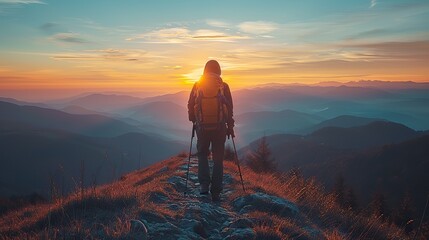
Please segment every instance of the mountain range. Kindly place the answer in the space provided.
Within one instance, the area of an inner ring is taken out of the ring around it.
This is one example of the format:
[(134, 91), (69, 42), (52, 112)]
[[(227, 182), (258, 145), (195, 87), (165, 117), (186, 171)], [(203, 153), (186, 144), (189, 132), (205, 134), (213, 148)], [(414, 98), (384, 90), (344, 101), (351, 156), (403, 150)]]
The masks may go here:
[(80, 175), (82, 161), (85, 161), (85, 171), (87, 175), (97, 179), (97, 183), (104, 183), (112, 180), (118, 175), (152, 163), (186, 149), (182, 143), (166, 139), (154, 134), (146, 134), (144, 130), (116, 119), (96, 114), (71, 114), (56, 110), (31, 106), (21, 106), (0, 101), (0, 154), (2, 161), (2, 167), (0, 171), (0, 195), (5, 196), (27, 194), (34, 192), (47, 195), (49, 188), (49, 178), (53, 177), (57, 181), (62, 181), (62, 187), (66, 193), (74, 189), (74, 182)]

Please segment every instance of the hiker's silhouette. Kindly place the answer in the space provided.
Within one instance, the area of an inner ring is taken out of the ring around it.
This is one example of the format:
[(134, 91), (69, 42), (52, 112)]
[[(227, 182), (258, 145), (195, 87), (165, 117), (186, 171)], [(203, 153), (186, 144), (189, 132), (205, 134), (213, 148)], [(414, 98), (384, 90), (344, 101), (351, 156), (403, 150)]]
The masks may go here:
[[(216, 201), (220, 200), (220, 194), (223, 188), (223, 167), (224, 147), (227, 135), (234, 137), (233, 103), (231, 93), (228, 85), (221, 79), (221, 69), (219, 64), (216, 60), (211, 60), (206, 63), (203, 74), (198, 82), (194, 83), (188, 102), (188, 111), (189, 119), (196, 127), (197, 136), (198, 164), (198, 178), (200, 185), (200, 194), (208, 194), (209, 190), (212, 196), (212, 200)], [(208, 160), (209, 146), (211, 145), (213, 160), (213, 172), (211, 178)]]

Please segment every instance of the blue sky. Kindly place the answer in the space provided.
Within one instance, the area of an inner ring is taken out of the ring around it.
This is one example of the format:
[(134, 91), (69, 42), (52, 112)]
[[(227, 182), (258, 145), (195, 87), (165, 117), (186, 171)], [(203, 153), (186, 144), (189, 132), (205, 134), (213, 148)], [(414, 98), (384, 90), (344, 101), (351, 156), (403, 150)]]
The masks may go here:
[(47, 90), (56, 88), (64, 90), (83, 91), (83, 88), (93, 90), (133, 90), (158, 92), (182, 90), (197, 79), (205, 62), (212, 58), (219, 60), (224, 71), (224, 79), (229, 80), (233, 86), (241, 87), (270, 82), (295, 83), (313, 83), (323, 81), (345, 81), (367, 79), (428, 81), (427, 63), (429, 48), (429, 0), (403, 1), (399, 0), (297, 1), (151, 1), (125, 0), (121, 1), (11, 0), (0, 0), (0, 90), (11, 92), (29, 89)]

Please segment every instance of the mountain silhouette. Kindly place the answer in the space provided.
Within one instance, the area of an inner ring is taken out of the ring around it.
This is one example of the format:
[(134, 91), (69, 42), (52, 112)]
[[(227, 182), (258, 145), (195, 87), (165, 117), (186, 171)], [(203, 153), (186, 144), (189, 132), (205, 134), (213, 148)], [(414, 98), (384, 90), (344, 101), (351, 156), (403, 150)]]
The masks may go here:
[[(270, 149), (280, 171), (285, 172), (297, 169), (306, 177), (313, 177), (327, 189), (332, 189), (338, 176), (342, 176), (347, 186), (353, 189), (361, 204), (367, 206), (373, 199), (375, 195), (381, 193), (385, 196), (387, 204), (395, 210), (400, 207), (401, 202), (407, 194), (411, 197), (413, 206), (417, 213), (421, 213), (425, 205), (429, 180), (426, 173), (429, 165), (429, 137), (428, 132), (415, 131), (403, 125), (385, 121), (376, 121), (363, 126), (347, 128), (331, 127), (323, 128), (309, 135), (301, 135), (281, 134), (266, 137)], [(257, 140), (241, 150), (241, 158), (246, 159), (246, 153), (252, 149), (256, 149), (259, 140)]]
[[(425, 135), (400, 143), (387, 145), (367, 150), (348, 159), (344, 159), (340, 162), (332, 162), (330, 166), (336, 166), (343, 176), (348, 185), (352, 186), (364, 202), (369, 202), (371, 197), (378, 191), (384, 193), (390, 206), (399, 206), (401, 200), (407, 192), (412, 197), (414, 206), (418, 212), (422, 212), (424, 207), (429, 187), (429, 175), (426, 173), (429, 168), (429, 135)], [(320, 172), (321, 175), (328, 176), (328, 171), (324, 173)]]
[(130, 118), (136, 119), (142, 122), (169, 128), (172, 129), (184, 129), (189, 128), (189, 123), (187, 109), (177, 104), (167, 101), (157, 101), (155, 102), (151, 102), (136, 106), (126, 110), (128, 112), (130, 112)]
[(74, 105), (69, 105), (69, 106), (63, 108), (61, 111), (72, 114), (87, 115), (95, 114), (99, 115), (103, 115), (104, 114), (93, 110), (86, 109), (86, 108)]
[(66, 194), (75, 188), (75, 180), (80, 178), (82, 160), (84, 165), (84, 173), (87, 178), (86, 185), (106, 183), (115, 179), (121, 174), (128, 172), (143, 166), (147, 166), (157, 161), (161, 160), (186, 148), (185, 146), (177, 142), (169, 141), (139, 133), (129, 133), (114, 137), (93, 137), (57, 130), (37, 128), (29, 125), (14, 123), (0, 122), (2, 127), (0, 131), (0, 149), (2, 164), (0, 171), (0, 196), (23, 195), (35, 192), (44, 196), (49, 196), (49, 177), (61, 182), (61, 188)]
[(336, 127), (325, 127), (314, 132), (307, 137), (310, 141), (316, 142), (338, 148), (365, 148), (380, 145), (396, 143), (410, 139), (420, 134), (420, 133), (401, 124), (385, 121), (376, 121), (366, 125), (348, 128)]
[(264, 135), (269, 135), (281, 133), (288, 133), (295, 132), (298, 130), (312, 126), (322, 121), (324, 119), (318, 116), (290, 110), (277, 111), (279, 112), (272, 111), (250, 112), (239, 115), (235, 118), (237, 123), (241, 138), (245, 140), (246, 144)]
[(165, 94), (157, 96), (150, 97), (144, 98), (144, 99), (141, 103), (160, 102), (170, 102), (178, 104), (184, 107), (186, 107), (186, 106), (189, 96), (191, 88), (189, 91), (182, 91), (175, 93)]
[(92, 94), (77, 98), (67, 102), (61, 104), (67, 106), (74, 105), (82, 107), (87, 109), (92, 110), (103, 112), (109, 112), (139, 104), (144, 100), (141, 98), (126, 95), (110, 94), (102, 94), (98, 93), (96, 94)]
[[(308, 135), (286, 134), (278, 134), (267, 136), (267, 140), (273, 153), (273, 155), (278, 161), (279, 168), (285, 170), (289, 170), (296, 167), (303, 168), (308, 164), (312, 165), (317, 162), (321, 163), (351, 156), (364, 149), (405, 141), (420, 136), (423, 132), (415, 131), (403, 125), (385, 121), (376, 121), (369, 124), (362, 126), (348, 128), (334, 127), (326, 127), (318, 130)], [(248, 151), (255, 149), (260, 140), (256, 140), (240, 150), (241, 155), (245, 156)]]
[(10, 98), (0, 97), (0, 102), (6, 102), (18, 105), (24, 105), (31, 106), (44, 107), (44, 108), (48, 107), (47, 105), (43, 103), (33, 102), (23, 101), (12, 98)]
[(311, 133), (322, 128), (329, 127), (340, 127), (345, 128), (361, 126), (366, 125), (372, 122), (377, 121), (383, 121), (382, 119), (368, 118), (349, 115), (341, 115), (321, 122), (307, 129), (300, 131), (300, 133)]
[(384, 99), (393, 98), (397, 97), (396, 94), (383, 90), (375, 88), (365, 87), (355, 87), (343, 85), (336, 87), (327, 87), (328, 91), (324, 92), (326, 94), (333, 97), (333, 98), (348, 99)]
[(138, 128), (115, 119), (100, 115), (83, 115), (71, 114), (56, 110), (31, 106), (21, 106), (14, 104), (4, 102), (0, 102), (0, 120), (21, 123), (31, 125), (37, 127), (62, 130), (86, 135), (91, 136), (115, 136), (130, 132), (144, 132)]

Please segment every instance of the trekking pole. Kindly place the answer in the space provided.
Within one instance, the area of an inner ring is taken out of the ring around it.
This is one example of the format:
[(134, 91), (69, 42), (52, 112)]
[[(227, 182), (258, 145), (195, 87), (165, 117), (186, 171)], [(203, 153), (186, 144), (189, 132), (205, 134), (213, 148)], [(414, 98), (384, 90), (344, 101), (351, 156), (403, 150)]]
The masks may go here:
[(186, 178), (185, 189), (184, 196), (186, 196), (187, 190), (187, 184), (189, 176), (190, 164), (191, 155), (193, 139), (195, 135), (195, 124), (193, 124), (191, 137), (190, 150), (189, 148), (188, 162)]
[(231, 136), (232, 140), (235, 153), (236, 165), (237, 163), (238, 168), (241, 181), (243, 191), (245, 192), (245, 189), (243, 180), (240, 166), (237, 152), (235, 143), (234, 138), (235, 137)]

